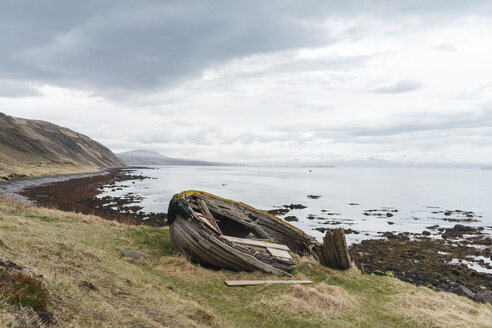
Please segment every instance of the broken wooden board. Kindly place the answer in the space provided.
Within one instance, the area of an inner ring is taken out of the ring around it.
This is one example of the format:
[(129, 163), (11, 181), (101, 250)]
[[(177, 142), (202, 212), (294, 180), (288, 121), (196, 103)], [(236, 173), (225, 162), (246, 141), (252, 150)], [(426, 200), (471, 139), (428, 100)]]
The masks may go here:
[(224, 235), (223, 238), (229, 241), (234, 242), (240, 244), (253, 246), (268, 247), (287, 251), (291, 250), (285, 245), (277, 244), (268, 242), (251, 239), (244, 238), (240, 238), (229, 236)]
[(200, 220), (213, 230), (218, 233), (221, 234), (221, 233), (206, 217), (199, 213), (195, 213)]
[(208, 208), (206, 204), (203, 200), (199, 199), (198, 198), (198, 202), (202, 211), (202, 212), (204, 215), (211, 223), (214, 227), (216, 231), (218, 231), (221, 235), (222, 233), (217, 222), (218, 220), (215, 219)]
[(292, 257), (289, 253), (288, 251), (282, 249), (278, 249), (270, 247), (266, 247), (269, 253), (273, 256), (283, 258), (292, 259)]
[(226, 285), (231, 287), (236, 286), (250, 286), (254, 285), (271, 284), (311, 284), (314, 282), (310, 280), (226, 280), (225, 283)]

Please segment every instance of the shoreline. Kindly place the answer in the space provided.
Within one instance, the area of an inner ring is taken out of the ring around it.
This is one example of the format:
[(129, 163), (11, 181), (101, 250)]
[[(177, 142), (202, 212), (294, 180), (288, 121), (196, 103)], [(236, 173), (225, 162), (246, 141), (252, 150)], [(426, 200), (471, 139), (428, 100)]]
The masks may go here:
[[(482, 258), (480, 266), (492, 269), (487, 259), (492, 260), (492, 240), (486, 234), (482, 234), (480, 228), (474, 227), (475, 231), (462, 232), (451, 238), (436, 239), (420, 234), (401, 233), (397, 234), (387, 233), (383, 234), (384, 239), (369, 239), (350, 246), (350, 252), (353, 260), (361, 271), (367, 274), (388, 275), (417, 285), (467, 296), (472, 299), (476, 294), (492, 290), (492, 273), (478, 272), (468, 265), (475, 262), (472, 257)], [(64, 211), (73, 211), (85, 214), (93, 214), (109, 220), (113, 220), (127, 224), (158, 226), (165, 226), (165, 213), (143, 213), (137, 204), (139, 195), (119, 197), (106, 196), (97, 198), (104, 190), (118, 188), (115, 182), (131, 180), (142, 180), (149, 177), (131, 174), (136, 167), (106, 169), (100, 172), (68, 175), (62, 175), (14, 181), (0, 184), (0, 192), (7, 196), (13, 191), (26, 200), (40, 206), (57, 208)], [(449, 235), (454, 232), (453, 228), (442, 229)], [(482, 249), (476, 247), (481, 244)], [(6, 183), (10, 186), (5, 188)]]
[[(127, 224), (138, 225), (165, 226), (165, 213), (146, 213), (140, 212), (141, 208), (137, 206), (123, 207), (128, 204), (134, 202), (134, 199), (125, 199), (107, 196), (100, 198), (95, 197), (103, 192), (102, 186), (111, 186), (115, 181), (140, 180), (147, 178), (143, 176), (135, 176), (130, 173), (139, 167), (122, 167), (102, 168), (99, 172), (89, 173), (63, 174), (13, 180), (0, 183), (0, 194), (12, 199), (43, 207), (54, 208), (64, 211), (71, 211), (79, 213), (96, 215), (108, 220), (112, 220)], [(116, 210), (114, 204), (118, 205)]]
[(21, 194), (25, 189), (39, 187), (50, 184), (54, 184), (74, 179), (85, 178), (109, 174), (109, 170), (114, 168), (101, 168), (101, 171), (96, 172), (65, 174), (56, 174), (43, 176), (31, 177), (27, 178), (23, 177), (14, 180), (4, 181), (0, 181), (0, 195), (11, 198), (13, 197), (16, 200), (32, 204), (34, 202)]

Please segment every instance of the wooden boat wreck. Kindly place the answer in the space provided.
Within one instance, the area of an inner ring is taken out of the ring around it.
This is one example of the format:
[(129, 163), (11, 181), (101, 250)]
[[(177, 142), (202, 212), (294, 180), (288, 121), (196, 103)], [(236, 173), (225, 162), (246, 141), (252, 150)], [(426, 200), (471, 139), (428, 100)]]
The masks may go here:
[(238, 202), (225, 199), (202, 191), (186, 191), (174, 196), (169, 205), (168, 218), (171, 241), (174, 249), (190, 259), (203, 265), (239, 271), (243, 270), (247, 271), (258, 270), (279, 275), (287, 275), (296, 267), (296, 262), (291, 253), (301, 255), (313, 255), (317, 257), (321, 245), (310, 236), (288, 223), (268, 213)]

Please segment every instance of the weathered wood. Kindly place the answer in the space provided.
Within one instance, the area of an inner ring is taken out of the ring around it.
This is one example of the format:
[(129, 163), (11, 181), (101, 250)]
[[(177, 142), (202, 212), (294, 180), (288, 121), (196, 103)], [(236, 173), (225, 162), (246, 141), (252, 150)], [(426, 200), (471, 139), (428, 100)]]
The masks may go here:
[(229, 241), (234, 242), (240, 244), (255, 246), (265, 247), (269, 247), (287, 251), (291, 250), (287, 247), (288, 246), (268, 242), (251, 239), (228, 236), (224, 235), (223, 238)]
[(225, 283), (228, 286), (250, 286), (254, 285), (271, 284), (311, 284), (314, 282), (310, 280), (226, 280)]
[(284, 250), (272, 248), (271, 247), (267, 247), (268, 252), (273, 256), (278, 257), (290, 259), (292, 259), (292, 257), (289, 253), (289, 252)]
[[(209, 266), (234, 270), (258, 270), (279, 275), (287, 275), (294, 270), (296, 263), (295, 259), (283, 253), (284, 257), (272, 255), (276, 250), (269, 252), (266, 247), (287, 252), (291, 250), (299, 255), (312, 254), (313, 246), (320, 247), (319, 243), (301, 231), (277, 218), (241, 203), (227, 200), (207, 193), (196, 191), (188, 191), (174, 196), (170, 203), (168, 211), (168, 220), (172, 245), (174, 249), (191, 260)], [(261, 238), (274, 241), (274, 244), (263, 240), (253, 240), (267, 245), (248, 245), (236, 242), (232, 243), (226, 240), (212, 227), (213, 223), (199, 200), (203, 200), (211, 215), (220, 220), (220, 227), (227, 227), (227, 233), (237, 238), (244, 237), (248, 230)], [(229, 228), (242, 225), (242, 229), (233, 230)]]
[(346, 270), (351, 267), (351, 261), (346, 242), (344, 230), (342, 229), (328, 229), (323, 240), (323, 247), (320, 248), (320, 262), (324, 265), (335, 269)]
[(204, 223), (209, 227), (218, 233), (221, 234), (221, 232), (213, 225), (211, 221), (209, 221), (206, 217), (199, 213), (196, 213), (197, 217)]
[(215, 203), (211, 203), (212, 210), (217, 213), (226, 217), (232, 220), (240, 223), (251, 229), (254, 232), (256, 232), (256, 235), (262, 238), (271, 239), (271, 236), (264, 231), (257, 223), (251, 220), (248, 216), (241, 212), (235, 209), (227, 208), (220, 206)]
[[(268, 273), (291, 276), (288, 272), (277, 268), (271, 264), (261, 261), (254, 256), (254, 252), (248, 252), (247, 250), (241, 251), (224, 243), (221, 239), (211, 235), (209, 229), (195, 229), (197, 223), (179, 216), (176, 219), (170, 226), (170, 233), (173, 246), (176, 249), (182, 254), (197, 260), (201, 263), (223, 268), (235, 270), (261, 270)], [(290, 270), (294, 268), (295, 264)]]
[(201, 209), (202, 209), (202, 213), (209, 219), (210, 219), (211, 223), (220, 234), (222, 234), (222, 232), (219, 227), (216, 221), (219, 221), (215, 219), (204, 201), (200, 199), (198, 199), (198, 203)]

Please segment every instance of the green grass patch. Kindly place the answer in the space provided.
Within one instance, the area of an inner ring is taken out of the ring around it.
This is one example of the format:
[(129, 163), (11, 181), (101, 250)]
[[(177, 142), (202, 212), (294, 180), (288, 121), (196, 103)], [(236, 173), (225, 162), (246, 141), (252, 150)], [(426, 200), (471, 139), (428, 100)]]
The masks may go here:
[(56, 222), (60, 221), (58, 219), (46, 216), (43, 216), (31, 214), (28, 214), (24, 216), (28, 218), (36, 218), (42, 220), (40, 221), (49, 222)]
[(9, 272), (4, 269), (0, 269), (0, 291), (1, 295), (8, 303), (26, 307), (30, 307), (36, 311), (44, 311), (48, 305), (48, 294), (41, 280), (37, 278), (19, 271), (15, 272)]
[(160, 228), (154, 227), (140, 226), (135, 229), (127, 229), (128, 238), (132, 240), (136, 246), (143, 250), (145, 250), (147, 254), (155, 258), (163, 256), (168, 256), (173, 254), (172, 249), (168, 228)]

